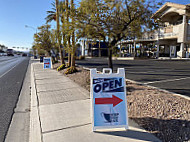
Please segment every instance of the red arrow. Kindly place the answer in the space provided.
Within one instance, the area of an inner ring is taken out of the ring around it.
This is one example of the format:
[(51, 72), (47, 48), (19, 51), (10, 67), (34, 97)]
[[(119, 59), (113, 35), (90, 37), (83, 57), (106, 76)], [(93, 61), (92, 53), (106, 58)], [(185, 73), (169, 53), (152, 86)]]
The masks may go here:
[(112, 95), (112, 98), (95, 98), (95, 104), (113, 104), (113, 107), (117, 105), (118, 104), (123, 101), (123, 100), (119, 98), (114, 95)]

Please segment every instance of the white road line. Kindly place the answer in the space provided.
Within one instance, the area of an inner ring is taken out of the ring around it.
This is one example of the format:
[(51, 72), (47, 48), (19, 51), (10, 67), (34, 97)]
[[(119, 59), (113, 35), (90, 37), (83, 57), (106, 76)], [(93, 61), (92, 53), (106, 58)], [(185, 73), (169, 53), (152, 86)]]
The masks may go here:
[(156, 81), (144, 83), (144, 84), (148, 85), (147, 84), (159, 83), (166, 82), (170, 82), (182, 80), (189, 79), (190, 77), (186, 77), (184, 78), (174, 79), (170, 79), (166, 80)]
[(126, 71), (126, 73), (136, 74), (141, 73), (154, 73), (159, 71), (152, 71), (140, 72), (134, 72)]
[(0, 76), (0, 78), (1, 78), (13, 69), (19, 64), (22, 62), (20, 62), (18, 63), (10, 69)]

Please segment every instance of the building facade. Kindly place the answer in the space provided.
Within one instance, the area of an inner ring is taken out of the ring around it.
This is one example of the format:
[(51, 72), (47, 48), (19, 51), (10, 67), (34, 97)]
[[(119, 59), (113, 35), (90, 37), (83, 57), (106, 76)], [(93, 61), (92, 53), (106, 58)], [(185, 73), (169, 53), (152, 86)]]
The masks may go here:
[(108, 49), (105, 43), (100, 41), (95, 41), (87, 40), (89, 41), (85, 40), (81, 40), (80, 45), (81, 45), (80, 47), (81, 55), (84, 56), (99, 57), (107, 57), (108, 55)]
[(154, 19), (154, 21), (159, 23), (159, 29), (156, 30), (150, 33), (144, 33), (143, 37), (140, 39), (136, 39), (132, 41), (122, 41), (121, 43), (122, 45), (126, 45), (132, 48), (131, 53), (136, 53), (136, 45), (139, 44), (141, 48), (139, 49), (143, 51), (145, 46), (146, 48), (148, 44), (152, 44), (156, 49), (157, 47), (156, 57), (161, 57), (180, 58), (184, 58), (189, 57), (190, 47), (190, 5), (185, 5), (167, 2), (159, 9), (153, 14), (152, 19)]
[(189, 23), (190, 15), (190, 5), (184, 5), (173, 3), (165, 3), (152, 17), (155, 21), (158, 20), (162, 23), (157, 33), (157, 35), (153, 35), (157, 41), (157, 55), (159, 58), (160, 48), (163, 47), (164, 49), (164, 53), (169, 55), (167, 56), (171, 57), (175, 57), (184, 58), (188, 56), (189, 56), (190, 48), (190, 21)]

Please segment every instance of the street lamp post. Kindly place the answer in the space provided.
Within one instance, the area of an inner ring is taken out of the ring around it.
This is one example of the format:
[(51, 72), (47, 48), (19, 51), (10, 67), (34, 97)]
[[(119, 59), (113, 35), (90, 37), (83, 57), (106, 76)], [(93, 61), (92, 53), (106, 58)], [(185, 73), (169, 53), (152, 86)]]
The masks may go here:
[[(37, 28), (35, 28), (31, 26), (25, 25), (25, 28), (30, 28), (36, 31), (36, 35), (37, 33)], [(35, 54), (34, 53), (36, 52), (33, 51), (34, 56)]]

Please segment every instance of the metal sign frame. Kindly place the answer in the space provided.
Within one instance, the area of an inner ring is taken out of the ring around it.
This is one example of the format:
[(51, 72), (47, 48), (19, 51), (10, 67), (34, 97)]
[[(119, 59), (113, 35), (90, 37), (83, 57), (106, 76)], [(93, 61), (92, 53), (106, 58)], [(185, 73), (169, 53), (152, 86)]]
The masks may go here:
[[(90, 72), (91, 86), (90, 90), (91, 104), (91, 115), (92, 121), (93, 131), (96, 131), (98, 129), (104, 129), (119, 128), (123, 128), (128, 129), (128, 114), (126, 94), (126, 85), (125, 76), (125, 72), (124, 68), (118, 68), (117, 73), (112, 73), (112, 70), (109, 68), (104, 68), (103, 71), (103, 73), (97, 73), (97, 70), (95, 69), (91, 69)], [(93, 79), (95, 79), (96, 78), (101, 78), (105, 79), (114, 78), (123, 78), (124, 94), (124, 100), (123, 100), (125, 104), (124, 104), (125, 106), (124, 111), (126, 111), (125, 122), (127, 123), (124, 125), (118, 125), (102, 126), (95, 126), (94, 123), (95, 123), (94, 120), (95, 119), (94, 115), (95, 111), (94, 113), (95, 104), (93, 88)], [(110, 73), (105, 73), (108, 72)]]

